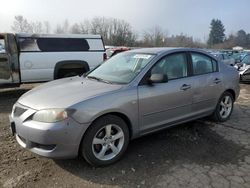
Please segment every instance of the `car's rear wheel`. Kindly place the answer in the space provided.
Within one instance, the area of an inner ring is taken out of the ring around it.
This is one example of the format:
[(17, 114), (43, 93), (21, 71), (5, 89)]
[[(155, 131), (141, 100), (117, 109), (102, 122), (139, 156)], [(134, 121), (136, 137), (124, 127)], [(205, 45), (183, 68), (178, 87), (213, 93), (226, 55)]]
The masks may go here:
[(109, 115), (102, 117), (95, 121), (89, 128), (85, 134), (81, 144), (81, 153), (85, 160), (92, 165), (97, 166), (103, 166), (111, 164), (115, 162), (121, 158), (127, 147), (129, 142), (129, 131), (127, 126), (125, 122), (120, 118), (116, 116), (112, 115)]
[(213, 119), (218, 122), (223, 122), (229, 119), (233, 110), (234, 100), (234, 99), (231, 93), (226, 91), (226, 92), (223, 93), (219, 100), (215, 110), (212, 116)]

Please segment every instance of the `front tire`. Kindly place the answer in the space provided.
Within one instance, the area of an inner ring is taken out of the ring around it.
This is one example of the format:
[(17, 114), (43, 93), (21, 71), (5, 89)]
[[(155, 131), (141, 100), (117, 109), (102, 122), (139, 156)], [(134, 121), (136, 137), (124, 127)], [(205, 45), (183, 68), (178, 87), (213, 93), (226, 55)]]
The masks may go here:
[(223, 93), (219, 100), (215, 110), (212, 116), (213, 120), (217, 122), (223, 122), (229, 119), (233, 110), (234, 100), (234, 99), (231, 93), (226, 91), (226, 92)]
[(82, 141), (80, 150), (81, 154), (85, 159), (89, 163), (94, 166), (103, 166), (112, 164), (119, 160), (122, 156), (127, 148), (129, 141), (129, 131), (127, 125), (124, 120), (116, 116), (112, 115), (108, 115), (98, 119), (92, 123), (87, 131), (84, 136)]

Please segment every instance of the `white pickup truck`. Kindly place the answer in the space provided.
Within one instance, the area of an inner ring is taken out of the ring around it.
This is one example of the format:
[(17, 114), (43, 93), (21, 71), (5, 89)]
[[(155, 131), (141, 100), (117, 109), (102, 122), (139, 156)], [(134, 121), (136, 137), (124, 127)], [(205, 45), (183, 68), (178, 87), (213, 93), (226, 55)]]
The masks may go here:
[(94, 68), (106, 59), (105, 49), (101, 35), (83, 35), (69, 34), (65, 35), (51, 34), (16, 34), (6, 33), (4, 34), (0, 34), (0, 42), (1, 46), (0, 55), (0, 87), (15, 86), (23, 83), (40, 82), (49, 81), (55, 79), (82, 74)]

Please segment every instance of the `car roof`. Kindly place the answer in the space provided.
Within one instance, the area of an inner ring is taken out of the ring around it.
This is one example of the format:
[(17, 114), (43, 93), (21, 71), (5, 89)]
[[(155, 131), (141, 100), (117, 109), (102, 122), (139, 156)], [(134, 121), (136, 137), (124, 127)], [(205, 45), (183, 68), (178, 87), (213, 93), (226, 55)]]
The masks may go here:
[(207, 52), (201, 49), (192, 48), (176, 47), (161, 47), (159, 48), (141, 48), (132, 50), (129, 52), (142, 53), (157, 54), (161, 54), (169, 51), (173, 52), (177, 51), (175, 52), (182, 51), (188, 51), (201, 52), (207, 54)]

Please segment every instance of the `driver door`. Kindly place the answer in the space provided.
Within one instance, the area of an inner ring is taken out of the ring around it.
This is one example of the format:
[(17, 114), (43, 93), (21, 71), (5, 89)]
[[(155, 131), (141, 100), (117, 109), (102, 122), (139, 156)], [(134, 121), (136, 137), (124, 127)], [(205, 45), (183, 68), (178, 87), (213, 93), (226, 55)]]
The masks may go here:
[(193, 88), (192, 82), (192, 78), (188, 76), (188, 64), (187, 57), (185, 52), (181, 53), (176, 53), (168, 55), (163, 58), (155, 64), (148, 75), (155, 74), (165, 74), (168, 78), (168, 82), (164, 83), (155, 83), (152, 85), (146, 84), (138, 85), (139, 110), (139, 114), (140, 128), (142, 133), (168, 126), (170, 124), (184, 120), (186, 119), (191, 112), (192, 98)]

